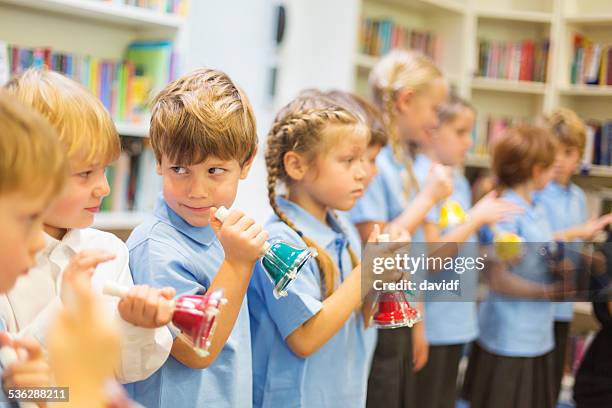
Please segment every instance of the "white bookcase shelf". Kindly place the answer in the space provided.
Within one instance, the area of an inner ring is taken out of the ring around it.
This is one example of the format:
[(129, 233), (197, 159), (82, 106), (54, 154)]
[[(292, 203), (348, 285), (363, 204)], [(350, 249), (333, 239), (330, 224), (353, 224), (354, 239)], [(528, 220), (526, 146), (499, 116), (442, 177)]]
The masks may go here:
[(93, 227), (94, 228), (105, 230), (130, 230), (134, 228), (144, 220), (146, 213), (134, 212), (129, 212), (104, 212), (98, 213), (95, 217)]
[(87, 20), (145, 30), (177, 30), (183, 25), (184, 21), (182, 17), (174, 15), (137, 7), (89, 0), (0, 0), (0, 4), (9, 4), (45, 13), (59, 14), (81, 20)]
[(135, 123), (117, 122), (115, 124), (119, 135), (124, 136), (144, 137), (148, 137), (149, 128), (149, 124), (145, 122), (146, 123)]
[(519, 81), (481, 77), (477, 77), (472, 80), (471, 86), (473, 90), (483, 90), (503, 92), (508, 92), (532, 94), (544, 95), (546, 85), (540, 82), (526, 81)]
[(541, 23), (551, 23), (553, 18), (552, 13), (534, 11), (509, 10), (484, 8), (476, 10), (476, 16), (479, 18), (514, 21)]

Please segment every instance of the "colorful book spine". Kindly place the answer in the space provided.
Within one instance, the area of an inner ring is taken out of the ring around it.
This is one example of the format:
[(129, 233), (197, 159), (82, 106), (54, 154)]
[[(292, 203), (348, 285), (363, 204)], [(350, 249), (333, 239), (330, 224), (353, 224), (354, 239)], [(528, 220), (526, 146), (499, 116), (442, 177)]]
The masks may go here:
[[(36, 48), (21, 47), (0, 42), (0, 85), (5, 83), (12, 77), (31, 67), (47, 67), (52, 70), (59, 72), (81, 83), (101, 100), (116, 121), (127, 122), (140, 122), (148, 120), (148, 98), (176, 76), (177, 56), (171, 43), (166, 41), (157, 41), (152, 43), (139, 43), (142, 47), (140, 58), (143, 66), (138, 75), (139, 81), (134, 81), (137, 74), (136, 63), (129, 60), (129, 54), (123, 61), (116, 61), (89, 56), (70, 54), (55, 51), (50, 48), (34, 47)], [(133, 88), (137, 86), (140, 97), (138, 105), (133, 96), (136, 92)], [(152, 89), (151, 84), (157, 88)]]
[(401, 48), (415, 50), (427, 55), (435, 61), (439, 63), (442, 45), (439, 37), (434, 32), (414, 30), (400, 25), (389, 18), (384, 18), (380, 19), (363, 17), (360, 25), (359, 42), (359, 48), (360, 52), (367, 55), (378, 56), (384, 55), (393, 49)]
[(479, 53), (477, 74), (482, 77), (511, 80), (546, 82), (546, 77), (549, 43), (547, 39), (539, 42), (529, 39), (518, 42), (516, 41), (504, 42), (481, 40), (479, 42)]
[(607, 86), (612, 85), (612, 55), (612, 46), (608, 44), (597, 43), (592, 41), (581, 34), (577, 33), (574, 36), (573, 46), (574, 46), (572, 63), (570, 69), (570, 83), (578, 85)]
[(173, 14), (182, 16), (186, 16), (188, 12), (189, 0), (98, 0), (108, 3), (148, 9), (162, 13)]

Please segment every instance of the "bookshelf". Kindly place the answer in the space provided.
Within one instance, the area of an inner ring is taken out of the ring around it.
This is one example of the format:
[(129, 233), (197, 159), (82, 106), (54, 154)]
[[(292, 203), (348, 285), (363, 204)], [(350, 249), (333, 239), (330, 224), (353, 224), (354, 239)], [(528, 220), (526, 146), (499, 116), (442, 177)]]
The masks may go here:
[[(429, 1), (358, 0), (361, 6), (358, 25), (358, 50), (354, 60), (354, 91), (368, 97), (367, 76), (379, 57), (364, 54), (362, 44), (365, 37), (361, 31), (363, 18), (392, 19), (395, 24), (407, 24), (417, 30), (425, 30), (441, 39), (440, 57), (437, 62), (458, 93), (472, 102), (478, 113), (474, 144), (487, 140), (488, 122), (490, 118), (503, 117), (528, 123), (541, 113), (562, 106), (575, 110), (584, 120), (612, 121), (612, 85), (584, 85), (571, 83), (572, 64), (574, 56), (574, 37), (577, 32), (595, 43), (612, 44), (612, 2), (605, 0), (501, 0), (493, 2), (486, 0), (466, 0), (453, 2)], [(511, 66), (513, 60), (506, 60), (505, 73), (487, 71), (483, 74), (480, 57), (482, 41), (508, 48), (500, 51), (501, 57), (512, 55), (512, 44), (533, 42), (535, 60), (539, 54), (545, 63), (537, 72), (534, 61), (527, 65), (528, 78), (544, 81), (518, 80), (523, 74), (523, 66)], [(596, 189), (612, 180), (612, 166), (598, 164), (591, 166), (588, 174), (580, 175), (583, 185)], [(490, 159), (481, 151), (476, 151), (466, 159), (465, 167), (488, 168)]]
[[(25, 48), (49, 47), (54, 52), (77, 56), (87, 56), (98, 60), (121, 61), (125, 58), (128, 45), (136, 41), (150, 41), (167, 40), (172, 42), (173, 49), (179, 55), (179, 59), (173, 62), (177, 64), (176, 73), (181, 71), (181, 57), (188, 48), (188, 25), (186, 16), (159, 10), (127, 5), (121, 0), (104, 1), (94, 0), (0, 0), (0, 42)], [(127, 237), (129, 231), (141, 222), (155, 198), (153, 191), (152, 198), (139, 196), (140, 208), (129, 211), (124, 208), (114, 208), (99, 213), (95, 218), (94, 227), (114, 232), (123, 238)], [(147, 149), (148, 123), (146, 115), (129, 116), (123, 119), (116, 117), (115, 122), (118, 133), (122, 136), (122, 145), (128, 140), (143, 140), (141, 149)], [(152, 153), (148, 152), (146, 166), (138, 164), (139, 173), (155, 174), (154, 162), (150, 162)], [(123, 157), (121, 166), (131, 172), (133, 168), (129, 159)], [(115, 175), (108, 178), (112, 189), (116, 188), (114, 182), (119, 178)], [(146, 181), (148, 188), (158, 187), (157, 181)], [(121, 180), (122, 190), (128, 191), (129, 182)], [(125, 199), (121, 198), (121, 207), (124, 207)], [(139, 175), (138, 183), (142, 182)]]

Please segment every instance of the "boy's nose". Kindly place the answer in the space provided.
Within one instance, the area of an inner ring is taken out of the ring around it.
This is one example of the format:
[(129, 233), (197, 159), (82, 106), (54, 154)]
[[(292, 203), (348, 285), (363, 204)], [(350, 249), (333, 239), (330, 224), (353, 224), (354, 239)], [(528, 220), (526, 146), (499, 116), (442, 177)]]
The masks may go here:
[(110, 192), (110, 186), (107, 179), (105, 174), (103, 174), (100, 181), (94, 190), (94, 195), (98, 198), (106, 197)]

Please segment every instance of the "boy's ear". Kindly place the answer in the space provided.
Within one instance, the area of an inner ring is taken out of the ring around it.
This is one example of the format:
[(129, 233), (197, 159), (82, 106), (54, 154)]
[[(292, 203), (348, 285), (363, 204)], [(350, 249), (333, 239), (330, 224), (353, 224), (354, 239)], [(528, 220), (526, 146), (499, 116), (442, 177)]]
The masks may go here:
[(308, 165), (305, 159), (298, 152), (290, 151), (285, 153), (283, 157), (283, 162), (285, 170), (288, 176), (292, 179), (298, 181), (302, 180), (306, 174), (308, 170)]
[(160, 162), (156, 162), (156, 173), (161, 176), (162, 174), (161, 164)]
[(414, 101), (415, 95), (415, 91), (414, 89), (406, 87), (402, 89), (397, 93), (396, 106), (397, 110), (401, 113), (405, 113), (409, 107)]
[(249, 158), (241, 168), (240, 177), (240, 179), (244, 179), (247, 177), (257, 153), (259, 147), (255, 146), (255, 148), (253, 152)]

